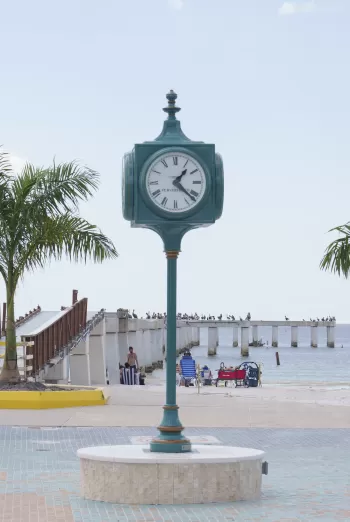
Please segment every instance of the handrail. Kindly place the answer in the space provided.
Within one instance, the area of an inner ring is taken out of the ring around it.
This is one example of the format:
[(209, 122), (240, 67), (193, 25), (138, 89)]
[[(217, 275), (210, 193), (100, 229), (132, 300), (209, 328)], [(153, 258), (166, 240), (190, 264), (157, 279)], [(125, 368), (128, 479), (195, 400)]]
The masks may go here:
[(27, 355), (33, 355), (33, 365), (32, 374), (36, 375), (46, 364), (50, 363), (51, 359), (58, 355), (64, 346), (68, 345), (72, 338), (80, 335), (87, 325), (87, 298), (83, 298), (75, 303), (69, 308), (54, 322), (38, 333), (30, 336), (24, 336), (24, 341), (34, 341), (34, 346), (27, 347)]
[(102, 309), (94, 315), (86, 324), (85, 328), (84, 328), (65, 345), (61, 348), (54, 359), (49, 362), (50, 366), (52, 366), (61, 360), (73, 350), (81, 341), (85, 341), (88, 334), (104, 319), (105, 315), (105, 309)]

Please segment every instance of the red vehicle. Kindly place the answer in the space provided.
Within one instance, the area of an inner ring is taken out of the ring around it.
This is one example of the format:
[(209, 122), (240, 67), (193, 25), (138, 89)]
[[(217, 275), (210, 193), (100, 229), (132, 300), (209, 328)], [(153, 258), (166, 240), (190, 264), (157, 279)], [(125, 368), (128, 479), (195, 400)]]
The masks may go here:
[(235, 381), (236, 386), (244, 386), (248, 387), (253, 386), (258, 386), (260, 370), (257, 364), (253, 362), (244, 362), (238, 367), (234, 369), (229, 369), (225, 367), (224, 363), (222, 362), (218, 371), (218, 376), (216, 382), (216, 387), (219, 381), (225, 381), (225, 387), (228, 381)]
[(239, 386), (245, 386), (246, 370), (244, 369), (226, 369), (223, 367), (223, 363), (221, 363), (220, 368), (218, 371), (218, 375), (216, 383), (216, 387), (217, 386), (219, 381), (225, 381), (225, 386), (227, 386), (227, 381), (235, 381), (236, 387)]

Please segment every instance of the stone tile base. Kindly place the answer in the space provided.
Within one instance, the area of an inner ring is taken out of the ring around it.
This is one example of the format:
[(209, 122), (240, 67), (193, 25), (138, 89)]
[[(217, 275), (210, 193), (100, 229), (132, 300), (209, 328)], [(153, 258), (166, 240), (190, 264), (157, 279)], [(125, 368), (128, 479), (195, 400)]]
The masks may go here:
[(80, 460), (81, 472), (81, 495), (87, 499), (122, 504), (194, 504), (258, 499), (261, 493), (262, 475), (261, 471), (262, 459), (250, 460), (226, 463), (166, 464), (152, 463), (134, 464), (82, 459)]

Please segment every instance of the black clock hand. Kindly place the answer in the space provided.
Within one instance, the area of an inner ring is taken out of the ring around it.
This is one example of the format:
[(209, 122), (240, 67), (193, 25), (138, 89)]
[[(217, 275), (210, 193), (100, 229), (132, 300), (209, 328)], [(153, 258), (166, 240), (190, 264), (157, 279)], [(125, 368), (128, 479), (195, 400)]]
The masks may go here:
[(176, 179), (173, 181), (173, 185), (181, 191), (185, 193), (192, 201), (196, 201), (196, 198), (191, 195)]
[(179, 182), (181, 181), (182, 177), (186, 174), (187, 170), (188, 169), (186, 169), (182, 171), (181, 175), (180, 175), (177, 177), (176, 177), (174, 181)]

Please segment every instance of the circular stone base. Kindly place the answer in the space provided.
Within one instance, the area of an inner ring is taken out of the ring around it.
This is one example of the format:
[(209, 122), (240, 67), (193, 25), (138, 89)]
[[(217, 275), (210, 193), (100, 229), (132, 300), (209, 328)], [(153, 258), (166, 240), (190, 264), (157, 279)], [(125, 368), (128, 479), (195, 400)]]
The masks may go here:
[(125, 504), (192, 504), (216, 502), (225, 502), (256, 499), (260, 497), (261, 492), (263, 451), (246, 448), (218, 446), (193, 446), (190, 454), (151, 453), (148, 446), (117, 445), (86, 448), (78, 450), (77, 454), (80, 459), (81, 469), (81, 493), (86, 499)]

